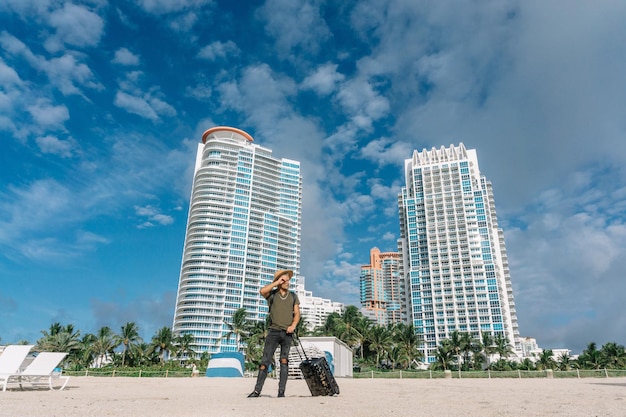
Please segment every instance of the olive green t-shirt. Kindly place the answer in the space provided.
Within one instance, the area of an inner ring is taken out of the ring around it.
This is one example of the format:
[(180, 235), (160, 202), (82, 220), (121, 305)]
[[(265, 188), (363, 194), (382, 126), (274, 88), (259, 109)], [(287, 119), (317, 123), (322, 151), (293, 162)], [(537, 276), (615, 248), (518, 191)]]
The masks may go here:
[[(292, 324), (294, 315), (294, 306), (300, 302), (296, 294), (290, 291), (286, 294), (284, 300), (279, 291), (276, 291), (273, 296), (273, 300), (270, 307), (270, 329), (285, 330)], [(269, 305), (270, 295), (267, 300)]]

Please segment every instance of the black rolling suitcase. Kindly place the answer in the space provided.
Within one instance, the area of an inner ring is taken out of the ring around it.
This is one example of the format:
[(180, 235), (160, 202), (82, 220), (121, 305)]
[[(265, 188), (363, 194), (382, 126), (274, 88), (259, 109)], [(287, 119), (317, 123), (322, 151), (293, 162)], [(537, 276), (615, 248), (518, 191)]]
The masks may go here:
[[(327, 396), (338, 395), (340, 392), (338, 385), (332, 373), (329, 365), (325, 357), (313, 358), (309, 359), (303, 346), (297, 340), (294, 333), (294, 341), (300, 345), (300, 349), (296, 345), (296, 349), (301, 359), (301, 362), (299, 367), (308, 386), (312, 396)], [(301, 349), (304, 354), (304, 361), (300, 352)]]

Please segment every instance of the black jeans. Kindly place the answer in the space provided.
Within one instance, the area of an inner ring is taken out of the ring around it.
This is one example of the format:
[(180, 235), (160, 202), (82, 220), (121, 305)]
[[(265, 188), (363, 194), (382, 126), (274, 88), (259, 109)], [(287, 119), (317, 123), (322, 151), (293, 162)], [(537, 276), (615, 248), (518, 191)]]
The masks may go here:
[(287, 334), (285, 330), (280, 330), (270, 329), (266, 339), (262, 358), (255, 387), (255, 391), (260, 393), (263, 387), (268, 371), (269, 366), (273, 363), (273, 357), (276, 349), (280, 344), (280, 366), (279, 389), (279, 394), (284, 394), (288, 375), (288, 361), (290, 348), (292, 344), (293, 339), (291, 334)]

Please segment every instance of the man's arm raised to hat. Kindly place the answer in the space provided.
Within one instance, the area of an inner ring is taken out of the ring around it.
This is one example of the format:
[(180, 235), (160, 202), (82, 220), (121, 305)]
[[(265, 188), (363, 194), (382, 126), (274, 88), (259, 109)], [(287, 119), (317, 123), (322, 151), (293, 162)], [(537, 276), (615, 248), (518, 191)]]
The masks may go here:
[(275, 288), (279, 286), (283, 283), (288, 280), (283, 277), (285, 276), (281, 276), (279, 279), (268, 284), (260, 289), (260, 294), (266, 299), (268, 298), (271, 293), (271, 291)]

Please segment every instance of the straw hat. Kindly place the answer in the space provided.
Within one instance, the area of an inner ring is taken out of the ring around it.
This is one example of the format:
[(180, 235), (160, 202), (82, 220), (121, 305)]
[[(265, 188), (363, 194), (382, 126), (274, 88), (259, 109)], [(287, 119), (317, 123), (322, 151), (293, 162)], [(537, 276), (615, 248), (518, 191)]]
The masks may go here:
[(274, 274), (274, 281), (275, 281), (281, 276), (284, 274), (288, 274), (290, 279), (293, 275), (295, 273), (291, 270), (282, 269), (277, 271)]

